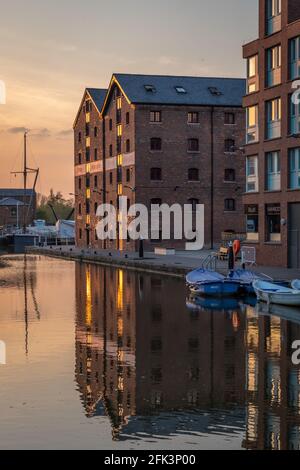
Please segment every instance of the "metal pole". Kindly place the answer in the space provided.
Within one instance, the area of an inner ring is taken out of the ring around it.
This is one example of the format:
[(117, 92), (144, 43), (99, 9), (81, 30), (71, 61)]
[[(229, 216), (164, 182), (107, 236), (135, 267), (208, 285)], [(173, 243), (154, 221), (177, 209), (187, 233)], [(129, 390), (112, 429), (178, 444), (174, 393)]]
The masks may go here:
[(27, 176), (27, 132), (25, 132), (24, 135), (24, 165), (23, 169), (24, 185), (24, 205), (23, 224), (23, 232), (25, 235), (26, 231), (26, 204)]

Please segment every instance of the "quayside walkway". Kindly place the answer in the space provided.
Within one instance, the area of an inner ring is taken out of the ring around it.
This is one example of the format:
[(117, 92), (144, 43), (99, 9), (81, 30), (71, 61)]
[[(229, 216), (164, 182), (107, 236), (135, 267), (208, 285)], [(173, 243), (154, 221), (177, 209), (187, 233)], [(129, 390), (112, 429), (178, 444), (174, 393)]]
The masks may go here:
[[(206, 265), (208, 257), (213, 254), (213, 251), (205, 250), (194, 252), (176, 252), (176, 254), (163, 256), (148, 252), (144, 253), (144, 258), (140, 259), (138, 253), (88, 249), (81, 249), (73, 246), (59, 247), (54, 246), (52, 247), (31, 247), (26, 249), (27, 253), (43, 255), (71, 260), (75, 260), (83, 262), (88, 262), (117, 267), (122, 267), (142, 271), (154, 272), (179, 277), (183, 277), (190, 271), (202, 266), (203, 262), (206, 267), (215, 267)], [(261, 272), (275, 279), (291, 279), (300, 278), (300, 270), (295, 270), (283, 268), (265, 267), (256, 266), (250, 269)], [(224, 274), (228, 272), (228, 265), (227, 261), (217, 260), (215, 269)], [(236, 266), (241, 266), (239, 261)]]

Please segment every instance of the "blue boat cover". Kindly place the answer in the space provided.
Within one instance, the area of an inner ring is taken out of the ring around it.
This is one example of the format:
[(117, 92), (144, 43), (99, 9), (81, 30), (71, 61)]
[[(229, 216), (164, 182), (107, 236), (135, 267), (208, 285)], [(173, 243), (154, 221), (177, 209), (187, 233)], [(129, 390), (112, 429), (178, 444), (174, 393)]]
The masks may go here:
[(206, 270), (202, 268), (193, 271), (189, 273), (186, 277), (186, 282), (189, 284), (194, 284), (203, 282), (212, 281), (224, 280), (225, 278), (223, 275), (213, 271)]
[(247, 283), (251, 284), (253, 281), (258, 280), (266, 280), (266, 277), (258, 273), (247, 270), (239, 269), (238, 269), (231, 271), (228, 275), (228, 279), (232, 280), (236, 280), (241, 282), (243, 283)]

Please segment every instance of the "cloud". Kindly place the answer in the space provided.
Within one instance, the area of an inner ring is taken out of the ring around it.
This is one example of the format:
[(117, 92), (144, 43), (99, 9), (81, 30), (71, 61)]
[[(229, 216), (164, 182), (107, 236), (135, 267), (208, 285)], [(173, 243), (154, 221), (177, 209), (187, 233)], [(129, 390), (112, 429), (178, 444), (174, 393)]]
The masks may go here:
[(28, 131), (28, 129), (24, 127), (12, 127), (14, 128), (10, 128), (9, 127), (8, 132), (12, 134), (17, 134), (21, 133), (23, 134)]
[(65, 137), (63, 136), (68, 136), (73, 134), (73, 130), (71, 129), (66, 129), (61, 131), (57, 134), (60, 136)]
[(32, 131), (31, 136), (32, 136), (40, 138), (50, 137), (51, 135), (51, 133), (49, 129), (45, 128), (40, 128), (42, 129), (37, 129)]

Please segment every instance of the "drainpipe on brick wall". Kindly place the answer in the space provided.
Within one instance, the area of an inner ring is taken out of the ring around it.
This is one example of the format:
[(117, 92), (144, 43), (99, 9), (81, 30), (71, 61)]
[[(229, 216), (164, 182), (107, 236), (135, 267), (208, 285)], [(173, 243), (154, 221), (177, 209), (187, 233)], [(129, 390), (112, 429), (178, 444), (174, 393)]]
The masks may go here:
[(211, 249), (215, 248), (214, 247), (214, 106), (212, 106), (211, 109), (211, 178), (210, 199), (210, 241)]
[[(105, 145), (106, 145), (105, 125), (105, 119), (103, 115), (102, 124), (102, 145), (103, 153), (102, 157), (103, 167), (103, 183), (102, 181), (103, 191), (102, 195), (103, 197), (103, 203), (106, 204), (106, 149)], [(103, 248), (106, 249), (107, 247), (107, 241), (108, 240), (104, 239)]]

